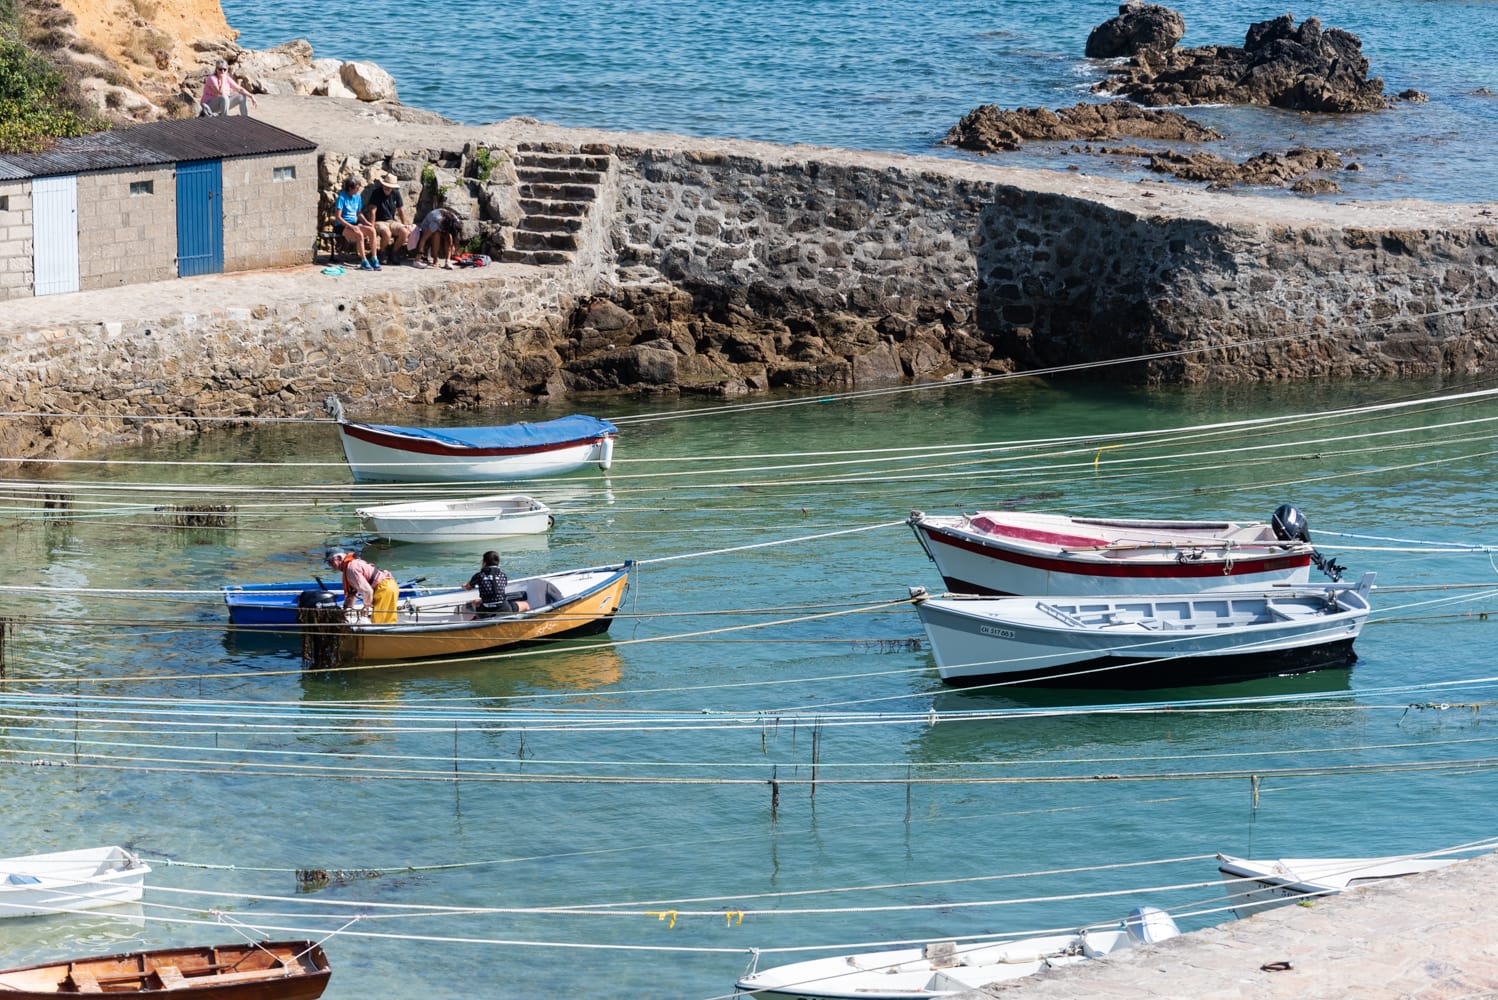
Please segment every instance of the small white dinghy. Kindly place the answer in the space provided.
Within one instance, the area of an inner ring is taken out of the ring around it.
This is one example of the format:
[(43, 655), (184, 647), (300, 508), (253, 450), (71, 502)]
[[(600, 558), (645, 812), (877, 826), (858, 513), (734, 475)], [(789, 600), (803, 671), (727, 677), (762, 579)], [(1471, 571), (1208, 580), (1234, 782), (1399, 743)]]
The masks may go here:
[(1240, 917), (1246, 917), (1265, 909), (1305, 899), (1331, 895), (1379, 882), (1443, 868), (1461, 858), (1421, 856), (1400, 856), (1373, 858), (1289, 858), (1265, 860), (1243, 859), (1219, 853), (1219, 871), (1226, 877), (1224, 885), (1234, 912)]
[(736, 983), (737, 990), (763, 998), (796, 998), (800, 1000), (904, 1000), (966, 993), (995, 983), (1022, 978), (1048, 969), (1090, 961), (1139, 944), (1166, 940), (1181, 933), (1170, 916), (1156, 907), (1140, 907), (1131, 912), (1119, 926), (1087, 928), (1071, 933), (1005, 941), (934, 942), (921, 947), (815, 959), (747, 974)]
[(138, 902), (142, 898), (145, 876), (152, 870), (133, 853), (118, 845), (0, 859), (0, 918), (25, 917), (94, 909), (123, 903)]
[(523, 495), (496, 495), (464, 499), (421, 501), (359, 508), (356, 512), (366, 531), (394, 541), (424, 543), (449, 543), (482, 541), (502, 536), (545, 533), (555, 521), (551, 509), (539, 500)]
[(1000, 682), (1027, 682), (1108, 688), (1209, 684), (1291, 674), (1352, 664), (1352, 646), (1369, 614), (1374, 573), (1366, 573), (1355, 587), (1343, 584), (1291, 586), (1231, 592), (1103, 597), (988, 598), (953, 595), (928, 599), (920, 587), (910, 589), (943, 681), (958, 685)]

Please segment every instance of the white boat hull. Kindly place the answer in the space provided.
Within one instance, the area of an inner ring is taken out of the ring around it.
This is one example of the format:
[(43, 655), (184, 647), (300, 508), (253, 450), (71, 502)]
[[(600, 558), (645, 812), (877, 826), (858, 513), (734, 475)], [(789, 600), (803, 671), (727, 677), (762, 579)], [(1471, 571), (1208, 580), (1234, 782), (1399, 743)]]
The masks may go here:
[(420, 450), (427, 446), (420, 443), (408, 448), (396, 448), (357, 436), (356, 425), (340, 425), (340, 434), (347, 463), (356, 482), (439, 482), (519, 480), (564, 475), (594, 464), (606, 470), (610, 467), (614, 441), (612, 437), (505, 455), (479, 455), (444, 453), (438, 450)]
[(1446, 867), (1461, 859), (1417, 857), (1249, 860), (1218, 854), (1219, 870), (1225, 877), (1224, 886), (1235, 914), (1242, 918), (1275, 906), (1331, 895), (1368, 885)]
[(1013, 512), (931, 517), (916, 510), (907, 522), (939, 571), (949, 592), (985, 595), (1102, 595), (1215, 592), (1219, 590), (1307, 583), (1313, 549), (1308, 543), (1277, 540), (1267, 525), (1226, 522), (1185, 522), (1090, 519)]
[(1125, 929), (1100, 929), (1007, 941), (937, 942), (926, 946), (815, 959), (747, 974), (735, 984), (738, 990), (756, 997), (780, 1000), (898, 1000), (966, 994), (984, 987), (1107, 956), (1140, 943), (1150, 943), (1176, 936), (1180, 932), (1167, 913), (1152, 907), (1141, 907), (1129, 916)]
[(394, 541), (421, 543), (472, 542), (507, 536), (544, 533), (552, 526), (553, 516), (549, 507), (530, 496), (511, 495), (445, 501), (439, 500), (367, 507), (356, 510), (366, 530)]
[(106, 847), (35, 855), (0, 860), (0, 918), (28, 917), (87, 910), (141, 901), (145, 878), (151, 869), (130, 852), (118, 847)]
[(916, 605), (942, 679), (953, 685), (1027, 681), (1110, 688), (1221, 682), (1292, 673), (1351, 663), (1351, 647), (1367, 617), (1371, 573), (1357, 587), (1314, 586), (1250, 592), (1092, 597), (926, 599)]

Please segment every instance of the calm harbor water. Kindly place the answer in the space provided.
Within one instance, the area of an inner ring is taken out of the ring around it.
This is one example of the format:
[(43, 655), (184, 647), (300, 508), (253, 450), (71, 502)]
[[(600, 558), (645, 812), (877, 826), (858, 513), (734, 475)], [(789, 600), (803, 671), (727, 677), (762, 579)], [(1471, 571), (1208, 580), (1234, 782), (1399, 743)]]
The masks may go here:
[[(453, 1), (438, 11), (385, 0), (331, 7), (306, 0), (224, 0), (225, 13), (246, 47), (263, 48), (304, 36), (320, 57), (373, 60), (395, 76), (402, 100), (472, 125), (523, 115), (568, 126), (657, 131), (912, 153), (968, 155), (933, 145), (968, 111), (979, 105), (1059, 108), (1087, 100), (1104, 67), (1081, 57), (1090, 29), (1118, 13), (1116, 2), (1066, 3), (1006, 0), (931, 3), (924, 0), (799, 0), (775, 5), (745, 0), (627, 0), (604, 4), (569, 0)], [(1298, 22), (1311, 16), (1360, 36), (1372, 76), (1383, 77), (1388, 96), (1414, 87), (1430, 97), (1373, 115), (1321, 116), (1248, 108), (1193, 108), (1186, 112), (1227, 136), (1206, 148), (1237, 159), (1301, 144), (1332, 148), (1364, 169), (1337, 175), (1343, 198), (1419, 198), (1457, 202), (1498, 200), (1498, 178), (1490, 168), (1498, 148), (1498, 21), (1488, 0), (1424, 0), (1410, 5), (1327, 0), (1313, 8), (1293, 9)], [(1170, 5), (1186, 18), (1184, 45), (1241, 44), (1249, 24), (1286, 13), (1284, 6), (1254, 7), (1222, 0), (1184, 0)], [(1139, 166), (1042, 146), (991, 158), (997, 164), (1082, 170), (1132, 178), (1142, 176)]]
[[(362, 543), (353, 508), (374, 494), (350, 487), (330, 425), (274, 424), (108, 455), (113, 464), (57, 465), (10, 475), (0, 534), (7, 574), (0, 752), (6, 854), (127, 843), (155, 865), (144, 906), (133, 914), (0, 922), (0, 948), (11, 964), (146, 945), (234, 939), (243, 925), (284, 937), (324, 937), (335, 971), (328, 997), (725, 997), (756, 947), (765, 966), (866, 944), (1076, 926), (1150, 903), (1171, 908), (1188, 928), (1224, 920), (1211, 856), (1357, 856), (1429, 850), (1491, 837), (1497, 812), (1485, 709), (1498, 695), (1489, 634), (1498, 600), (1493, 544), (1495, 396), (1452, 397), (1490, 384), (1419, 382), (1153, 390), (1024, 381), (737, 406), (610, 401), (592, 410), (622, 426), (615, 469), (517, 486), (557, 507), (552, 533), (500, 545), (512, 574), (638, 559), (630, 593), (606, 643), (460, 662), (305, 674), (293, 647), (230, 635), (216, 590), (223, 583), (306, 579), (328, 544)], [(997, 505), (1114, 515), (1262, 519), (1283, 501), (1302, 508), (1322, 549), (1381, 585), (1355, 668), (1239, 685), (1133, 694), (944, 690), (905, 598), (908, 585), (941, 586), (903, 520), (911, 509), (960, 512)], [(368, 554), (400, 576), (461, 583), (485, 546), (369, 545)], [(175, 526), (173, 508), (222, 504), (226, 526)], [(332, 885), (299, 892), (297, 870), (327, 869)], [(464, 415), (474, 422), (511, 421), (509, 412)]]

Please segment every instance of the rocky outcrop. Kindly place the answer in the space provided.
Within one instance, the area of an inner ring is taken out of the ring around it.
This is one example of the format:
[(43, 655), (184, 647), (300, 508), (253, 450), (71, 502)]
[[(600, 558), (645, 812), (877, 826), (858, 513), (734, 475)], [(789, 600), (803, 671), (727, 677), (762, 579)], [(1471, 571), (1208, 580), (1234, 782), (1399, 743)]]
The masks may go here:
[(1142, 150), (1111, 150), (1107, 151), (1144, 156), (1150, 170), (1188, 181), (1206, 182), (1210, 189), (1223, 189), (1239, 185), (1283, 187), (1307, 194), (1334, 193), (1340, 189), (1336, 182), (1320, 174), (1344, 168), (1342, 159), (1333, 150), (1298, 147), (1282, 153), (1262, 152), (1240, 163), (1208, 152), (1199, 151), (1187, 154), (1174, 151), (1155, 153)]
[(1108, 138), (1132, 138), (1198, 142), (1223, 138), (1220, 134), (1177, 113), (1145, 109), (1125, 102), (1113, 102), (1105, 104), (1078, 104), (1072, 108), (1053, 111), (1041, 108), (1025, 108), (1005, 112), (993, 105), (984, 105), (970, 112), (948, 132), (941, 144), (981, 152), (1019, 149), (1025, 141), (1087, 141)]
[(1324, 28), (1314, 16), (1297, 27), (1291, 14), (1251, 25), (1242, 47), (1212, 46), (1179, 50), (1143, 49), (1121, 66), (1110, 69), (1108, 78), (1094, 90), (1121, 95), (1146, 106), (1217, 104), (1252, 104), (1306, 111), (1342, 113), (1380, 110), (1386, 106), (1381, 78), (1368, 78), (1369, 62), (1362, 56), (1360, 38), (1338, 28)]
[(1088, 58), (1111, 58), (1135, 55), (1147, 49), (1164, 51), (1172, 48), (1185, 34), (1185, 19), (1180, 13), (1162, 6), (1130, 0), (1120, 6), (1118, 16), (1094, 28), (1088, 37), (1084, 52)]

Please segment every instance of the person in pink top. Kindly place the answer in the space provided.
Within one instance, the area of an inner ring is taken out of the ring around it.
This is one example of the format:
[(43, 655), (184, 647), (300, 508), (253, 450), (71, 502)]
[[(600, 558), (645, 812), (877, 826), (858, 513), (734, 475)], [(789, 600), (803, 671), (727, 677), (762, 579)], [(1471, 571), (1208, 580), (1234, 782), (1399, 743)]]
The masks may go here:
[(354, 608), (356, 599), (362, 601), (364, 611), (369, 613), (372, 624), (390, 624), (395, 622), (399, 588), (392, 574), (348, 553), (337, 551), (328, 554), (326, 561), (330, 567), (341, 572), (343, 578), (344, 606), (346, 611)]
[(201, 101), (201, 105), (205, 114), (212, 116), (228, 115), (232, 107), (237, 104), (243, 116), (249, 116), (248, 104), (258, 105), (256, 99), (231, 76), (226, 60), (219, 59), (212, 74), (205, 79)]

